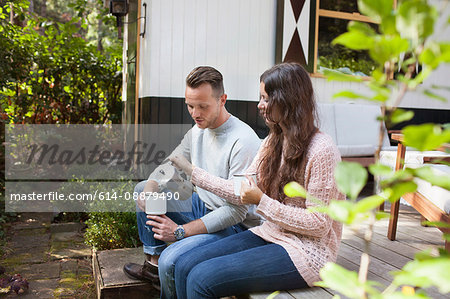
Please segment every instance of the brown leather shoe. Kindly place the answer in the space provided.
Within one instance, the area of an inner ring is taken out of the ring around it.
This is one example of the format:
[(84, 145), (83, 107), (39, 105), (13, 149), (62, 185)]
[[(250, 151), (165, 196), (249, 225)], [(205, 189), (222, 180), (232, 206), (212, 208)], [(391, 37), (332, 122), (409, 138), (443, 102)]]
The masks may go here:
[(154, 288), (158, 291), (161, 291), (161, 288), (159, 280), (158, 282), (153, 282), (151, 283), (153, 287)]
[(145, 261), (143, 265), (141, 265), (133, 263), (129, 263), (125, 265), (124, 264), (123, 270), (130, 278), (135, 279), (142, 280), (159, 283), (158, 268), (158, 267), (152, 264), (147, 261)]

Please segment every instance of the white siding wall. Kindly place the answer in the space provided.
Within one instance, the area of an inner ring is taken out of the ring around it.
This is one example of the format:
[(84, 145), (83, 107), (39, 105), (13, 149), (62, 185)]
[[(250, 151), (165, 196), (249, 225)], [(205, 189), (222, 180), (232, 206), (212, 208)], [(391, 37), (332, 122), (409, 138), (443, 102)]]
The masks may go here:
[[(259, 75), (275, 63), (276, 0), (143, 0), (142, 3), (147, 3), (147, 25), (145, 38), (141, 38), (139, 89), (139, 97), (155, 96), (160, 97), (184, 97), (185, 79), (190, 70), (199, 65), (210, 65), (217, 68), (224, 76), (225, 89), (229, 99), (258, 101)], [(420, 91), (433, 85), (449, 86), (450, 78), (450, 66), (442, 66), (416, 91), (407, 93), (401, 105), (403, 107), (437, 109), (450, 109), (450, 90), (439, 90), (439, 94), (447, 98), (448, 102), (442, 102), (428, 98)], [(312, 78), (317, 100), (321, 102), (331, 102), (333, 94), (344, 89), (349, 89), (366, 94), (368, 90), (363, 84), (351, 82), (328, 82), (322, 78)], [(448, 41), (450, 37), (450, 27), (444, 26), (449, 14), (450, 6), (447, 6), (444, 14), (439, 21), (435, 35), (439, 39)], [(439, 7), (445, 1), (434, 1)], [(338, 99), (338, 101), (351, 102), (351, 100)]]
[(262, 72), (273, 65), (275, 60), (276, 0), (143, 0), (142, 3), (147, 3), (147, 22), (146, 35), (141, 40), (139, 91), (139, 97), (155, 96), (162, 97), (184, 97), (185, 77), (196, 65), (209, 65), (218, 69), (224, 76), (225, 89), (229, 99), (250, 100), (257, 100), (259, 91), (259, 77)]
[[(450, 66), (441, 66), (420, 88), (420, 90), (408, 92), (404, 97), (399, 107), (413, 108), (436, 109), (441, 109), (450, 110), (450, 90), (435, 90), (433, 91), (447, 98), (447, 102), (436, 100), (424, 95), (421, 90), (428, 88), (434, 84), (449, 87), (450, 75)], [(355, 82), (327, 82), (327, 80), (323, 78), (311, 78), (312, 80), (317, 101), (322, 102), (338, 102), (345, 103), (354, 102), (366, 104), (377, 105), (377, 103), (358, 99), (356, 100), (342, 98), (332, 99), (333, 94), (343, 90), (351, 90), (355, 92), (367, 95), (371, 95), (370, 91), (364, 84)]]

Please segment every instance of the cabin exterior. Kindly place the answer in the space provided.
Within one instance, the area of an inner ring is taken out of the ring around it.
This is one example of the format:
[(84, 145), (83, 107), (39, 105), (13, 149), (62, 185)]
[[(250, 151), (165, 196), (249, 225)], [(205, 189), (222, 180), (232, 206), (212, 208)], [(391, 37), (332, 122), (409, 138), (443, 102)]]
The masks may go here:
[[(128, 0), (128, 13), (125, 17), (123, 30), (124, 54), (123, 123), (138, 123), (169, 124), (192, 123), (184, 103), (185, 76), (197, 65), (210, 65), (221, 71), (224, 77), (225, 90), (228, 95), (227, 108), (233, 114), (248, 123), (263, 138), (267, 132), (264, 123), (258, 116), (256, 105), (259, 91), (259, 75), (274, 64), (284, 61), (296, 61), (302, 63), (310, 73), (318, 102), (327, 103), (333, 101), (332, 94), (344, 89), (350, 89), (363, 93), (367, 92), (363, 84), (352, 82), (328, 82), (319, 72), (324, 60), (322, 53), (329, 52), (330, 43), (335, 33), (327, 31), (334, 24), (345, 27), (349, 20), (371, 22), (368, 18), (357, 13), (356, 1), (343, 0), (340, 8), (331, 11), (334, 1), (318, 0)], [(414, 110), (416, 115), (410, 123), (436, 122), (441, 123), (450, 122), (450, 103), (430, 99), (421, 91), (407, 93), (401, 106)], [(433, 86), (447, 86), (450, 75), (450, 65), (439, 68), (423, 85), (422, 90)], [(435, 0), (438, 9), (446, 8), (437, 25), (436, 38), (447, 39), (450, 35), (450, 28), (443, 26), (450, 15), (450, 7), (444, 5), (444, 1)], [(442, 97), (450, 99), (449, 88), (436, 90)], [(371, 106), (375, 103), (357, 101)], [(345, 99), (337, 101), (351, 102)]]

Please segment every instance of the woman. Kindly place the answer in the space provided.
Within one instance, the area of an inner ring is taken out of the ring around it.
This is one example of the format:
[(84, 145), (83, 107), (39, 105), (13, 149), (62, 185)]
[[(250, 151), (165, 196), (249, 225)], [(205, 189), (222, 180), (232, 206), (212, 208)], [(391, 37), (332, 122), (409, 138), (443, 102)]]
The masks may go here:
[(260, 100), (258, 107), (270, 129), (270, 133), (262, 145), (247, 173), (257, 173), (257, 184), (249, 178), (250, 184), (242, 184), (240, 197), (235, 196), (233, 190), (233, 182), (213, 176), (203, 170), (175, 158), (173, 162), (184, 170), (192, 175), (192, 182), (197, 186), (219, 195), (234, 204), (255, 204), (258, 212), (267, 219), (262, 225), (190, 251), (180, 257), (175, 266), (175, 280), (178, 298), (213, 298), (255, 292), (294, 289), (313, 285), (319, 278), (319, 271), (327, 261), (335, 261), (341, 236), (342, 226), (324, 214), (307, 212), (307, 208), (315, 204), (307, 198), (288, 198), (283, 191), (283, 186), (292, 181), (296, 181), (305, 187), (309, 194), (327, 204), (332, 199), (344, 199), (343, 195), (338, 191), (334, 179), (334, 168), (340, 160), (340, 155), (331, 138), (318, 130), (315, 124), (316, 107), (312, 85), (308, 73), (297, 63), (284, 63), (275, 66), (263, 73), (260, 79)]

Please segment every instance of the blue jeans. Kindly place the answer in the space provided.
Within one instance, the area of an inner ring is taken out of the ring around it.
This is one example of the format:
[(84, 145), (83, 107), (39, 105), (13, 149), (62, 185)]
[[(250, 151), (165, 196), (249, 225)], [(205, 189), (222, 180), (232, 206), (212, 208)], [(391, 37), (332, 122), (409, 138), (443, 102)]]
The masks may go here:
[[(200, 234), (188, 237), (174, 243), (169, 246), (164, 242), (154, 238), (154, 234), (152, 230), (152, 226), (146, 224), (147, 219), (145, 213), (138, 209), (137, 213), (137, 221), (140, 240), (143, 242), (144, 253), (152, 255), (160, 255), (158, 263), (160, 281), (161, 283), (161, 298), (175, 298), (174, 266), (179, 256), (196, 247), (210, 243), (226, 237), (243, 231), (244, 227), (238, 224), (217, 232), (209, 234)], [(192, 202), (192, 212), (169, 212), (165, 214), (177, 224), (184, 224), (200, 218), (210, 212), (206, 207), (203, 201), (202, 202), (197, 193), (193, 193), (191, 198)], [(134, 191), (139, 193), (143, 191), (146, 181), (137, 184)]]
[(189, 298), (197, 299), (202, 298), (214, 298), (259, 292), (294, 289), (308, 287), (306, 283), (297, 270), (284, 248), (279, 245), (265, 241), (248, 230), (205, 245), (188, 252), (179, 257), (175, 265), (175, 280), (177, 299)]

